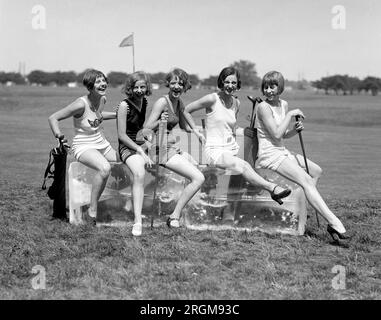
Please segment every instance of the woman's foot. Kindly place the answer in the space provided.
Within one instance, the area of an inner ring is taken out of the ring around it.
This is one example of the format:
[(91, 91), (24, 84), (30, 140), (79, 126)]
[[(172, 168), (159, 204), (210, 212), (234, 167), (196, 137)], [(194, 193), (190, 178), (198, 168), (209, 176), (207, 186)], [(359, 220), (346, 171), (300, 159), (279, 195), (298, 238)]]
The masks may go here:
[[(272, 199), (281, 205), (283, 204), (283, 201), (281, 199), (286, 197), (290, 195), (291, 193), (291, 189), (284, 189), (278, 185), (276, 185), (272, 191), (270, 193)], [(276, 188), (277, 189), (282, 191), (278, 193), (275, 193)]]
[(327, 228), (327, 232), (330, 234), (334, 241), (338, 243), (341, 240), (346, 240), (350, 239), (350, 237), (346, 232), (342, 233), (339, 232), (330, 225), (328, 223)]
[(97, 214), (96, 211), (93, 210), (89, 208), (88, 209), (83, 216), (84, 218), (85, 223), (92, 226), (96, 226), (96, 218)]
[(140, 222), (133, 224), (132, 233), (132, 235), (135, 236), (141, 236), (142, 232), (142, 223)]
[(168, 217), (167, 221), (166, 223), (169, 228), (178, 228), (180, 227), (179, 220), (180, 219), (176, 218)]

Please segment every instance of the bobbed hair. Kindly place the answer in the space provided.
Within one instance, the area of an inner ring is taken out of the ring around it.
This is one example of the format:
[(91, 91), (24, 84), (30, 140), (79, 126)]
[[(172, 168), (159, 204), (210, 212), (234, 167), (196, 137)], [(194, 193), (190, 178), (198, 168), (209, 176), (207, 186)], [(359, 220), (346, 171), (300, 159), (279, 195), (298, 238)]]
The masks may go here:
[(126, 94), (128, 98), (132, 97), (133, 93), (133, 89), (136, 83), (136, 82), (141, 80), (145, 81), (147, 88), (146, 94), (144, 95), (148, 96), (152, 94), (152, 87), (149, 75), (146, 73), (142, 71), (137, 71), (133, 73), (128, 75), (127, 76), (124, 86), (123, 87), (122, 92)]
[(168, 87), (171, 80), (175, 78), (175, 79), (178, 78), (183, 84), (184, 88), (184, 92), (188, 91), (192, 86), (190, 81), (189, 76), (185, 71), (179, 68), (174, 68), (174, 69), (167, 73), (165, 77), (165, 86)]
[(241, 87), (240, 73), (239, 72), (236, 68), (232, 67), (226, 67), (220, 72), (217, 83), (218, 88), (222, 90), (223, 88), (224, 82), (227, 77), (231, 75), (235, 75), (237, 78), (237, 89), (239, 90)]
[(97, 78), (102, 77), (104, 78), (107, 83), (108, 83), (108, 79), (104, 73), (98, 70), (92, 69), (87, 69), (83, 77), (83, 84), (88, 90), (92, 90), (94, 87), (95, 82)]
[(284, 90), (284, 78), (282, 74), (280, 72), (276, 71), (271, 71), (267, 73), (263, 76), (263, 77), (261, 85), (261, 91), (263, 95), (265, 86), (277, 85), (278, 87), (278, 94), (280, 95)]

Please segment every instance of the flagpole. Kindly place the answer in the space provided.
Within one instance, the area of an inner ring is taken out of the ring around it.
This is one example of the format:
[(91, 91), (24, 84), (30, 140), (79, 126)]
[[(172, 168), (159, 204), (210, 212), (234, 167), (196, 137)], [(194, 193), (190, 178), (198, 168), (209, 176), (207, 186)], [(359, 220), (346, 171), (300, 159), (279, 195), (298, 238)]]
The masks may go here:
[(134, 33), (132, 33), (133, 41), (132, 49), (133, 59), (133, 72), (135, 72), (135, 61), (134, 46), (134, 41), (135, 43), (134, 38)]

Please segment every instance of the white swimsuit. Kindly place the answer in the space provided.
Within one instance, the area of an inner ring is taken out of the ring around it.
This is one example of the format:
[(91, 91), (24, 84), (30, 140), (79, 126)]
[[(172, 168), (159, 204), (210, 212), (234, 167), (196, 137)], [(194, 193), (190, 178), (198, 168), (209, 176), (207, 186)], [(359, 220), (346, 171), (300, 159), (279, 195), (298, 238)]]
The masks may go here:
[(111, 144), (107, 141), (104, 135), (103, 130), (102, 123), (103, 119), (99, 111), (95, 112), (91, 110), (88, 102), (86, 97), (80, 97), (85, 103), (85, 109), (81, 117), (77, 118), (73, 116), (73, 121), (74, 125), (75, 135), (73, 139), (71, 151), (76, 159), (78, 160), (83, 153), (84, 152), (90, 149), (96, 149), (100, 151), (105, 156), (112, 148)]
[[(283, 143), (283, 138), (277, 139), (273, 137), (268, 133), (263, 124), (256, 115), (255, 124), (255, 128), (257, 128), (258, 146), (258, 157), (256, 161), (256, 168), (266, 168), (274, 170), (277, 170), (280, 165), (284, 159), (292, 155), (285, 147)], [(284, 120), (285, 116), (285, 102), (281, 99), (281, 106), (279, 107), (275, 107), (268, 104), (267, 105), (270, 109), (276, 125), (280, 125), (280, 123)], [(276, 111), (280, 108), (281, 112), (280, 114)]]
[(233, 132), (236, 122), (236, 105), (228, 109), (223, 105), (217, 93), (214, 93), (216, 101), (212, 108), (214, 110), (206, 115), (206, 137), (205, 150), (206, 160), (208, 164), (215, 165), (223, 153), (228, 153), (235, 156), (238, 154), (239, 146), (236, 141)]

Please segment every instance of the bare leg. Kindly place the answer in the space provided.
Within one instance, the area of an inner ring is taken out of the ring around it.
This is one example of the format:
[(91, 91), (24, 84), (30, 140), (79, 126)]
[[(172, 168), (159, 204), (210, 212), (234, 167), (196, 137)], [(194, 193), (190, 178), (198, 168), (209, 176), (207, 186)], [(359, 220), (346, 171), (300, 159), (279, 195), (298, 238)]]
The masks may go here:
[[(307, 160), (307, 164), (309, 169), (309, 173), (310, 175), (313, 179), (315, 186), (317, 186), (318, 181), (321, 176), (323, 172), (320, 166), (308, 159)], [(299, 165), (300, 166), (304, 169), (306, 170), (304, 159), (303, 155), (297, 154), (296, 153), (295, 158), (296, 160)]]
[(205, 179), (204, 175), (191, 163), (186, 159), (180, 155), (177, 154), (172, 157), (168, 161), (165, 166), (169, 169), (191, 181), (184, 189), (179, 199), (173, 212), (170, 217), (174, 219), (179, 219), (181, 215), (182, 210), (189, 201), (196, 193), (201, 187)]
[[(89, 215), (95, 218), (96, 217), (98, 201), (104, 189), (111, 170), (111, 167), (109, 162), (98, 150), (94, 149), (89, 149), (80, 156), (79, 161), (80, 162), (96, 171), (93, 182), (90, 202)], [(109, 153), (114, 153), (110, 151)], [(109, 157), (112, 158), (112, 156)]]
[(341, 222), (328, 207), (325, 202), (316, 188), (315, 183), (312, 177), (307, 174), (298, 164), (296, 161), (289, 158), (286, 158), (281, 164), (277, 170), (278, 173), (284, 176), (290, 180), (296, 183), (302, 187), (308, 200), (312, 207), (320, 213), (328, 222), (334, 229), (341, 233), (345, 233), (345, 228)]
[[(224, 153), (218, 158), (217, 166), (223, 169), (228, 169), (238, 174), (242, 174), (245, 180), (246, 180), (251, 184), (262, 188), (270, 192), (272, 192), (277, 185), (266, 180), (257, 173), (255, 171), (249, 163), (239, 158), (228, 153)], [(277, 190), (279, 189), (278, 193), (286, 190), (278, 186)]]
[(140, 155), (136, 154), (127, 158), (126, 162), (125, 162), (131, 171), (133, 175), (132, 192), (133, 201), (134, 219), (134, 223), (142, 223), (142, 209), (144, 197), (144, 188), (145, 166), (144, 168), (145, 163), (144, 159)]

